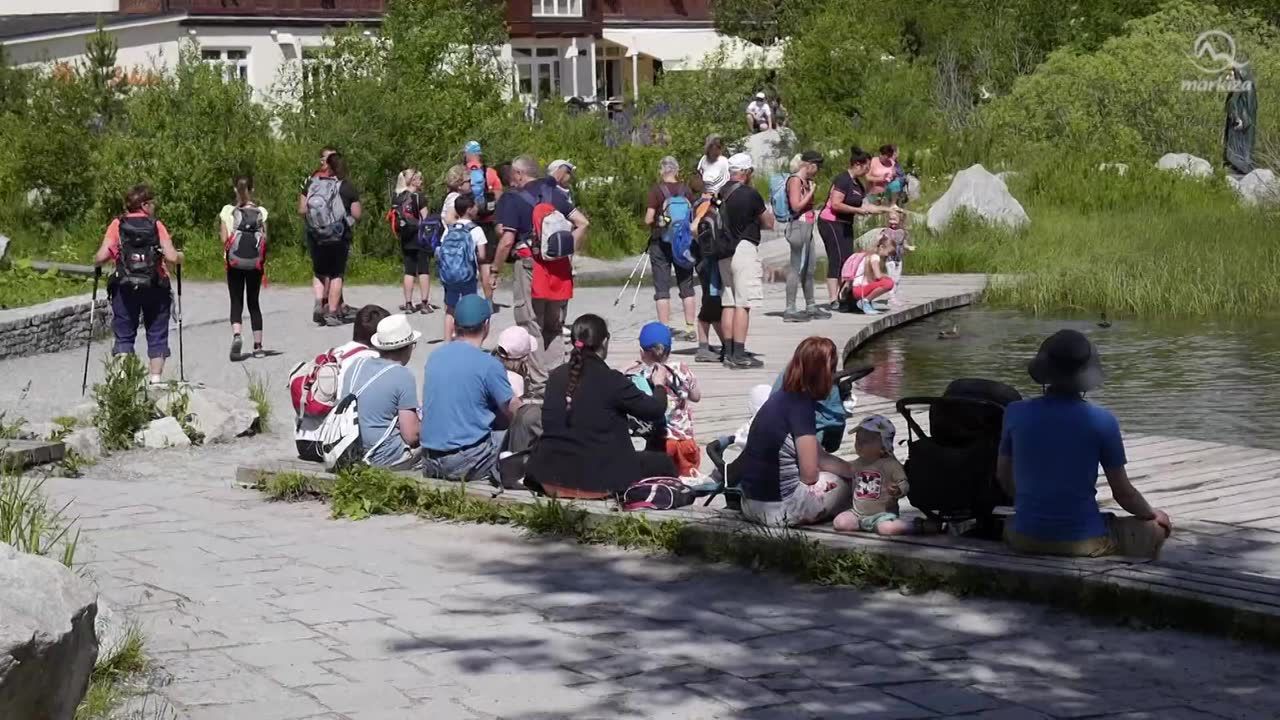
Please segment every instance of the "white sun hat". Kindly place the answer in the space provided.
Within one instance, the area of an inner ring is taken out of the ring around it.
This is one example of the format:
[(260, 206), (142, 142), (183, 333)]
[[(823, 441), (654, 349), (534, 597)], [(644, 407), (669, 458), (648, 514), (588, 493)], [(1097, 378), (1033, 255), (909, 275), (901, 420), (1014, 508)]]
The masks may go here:
[(413, 330), (406, 315), (402, 314), (395, 314), (385, 318), (378, 323), (376, 332), (371, 342), (373, 348), (382, 351), (389, 351), (401, 349), (416, 344), (421, 338), (423, 333)]

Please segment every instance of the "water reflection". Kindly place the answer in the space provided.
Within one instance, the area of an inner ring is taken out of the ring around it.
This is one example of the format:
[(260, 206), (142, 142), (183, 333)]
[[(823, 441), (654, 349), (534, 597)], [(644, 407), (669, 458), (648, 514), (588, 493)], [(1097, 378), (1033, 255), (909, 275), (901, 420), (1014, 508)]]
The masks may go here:
[[(1105, 386), (1089, 398), (1114, 410), (1126, 430), (1280, 449), (1280, 325), (1273, 319), (1250, 321), (1138, 321), (1113, 319), (1113, 327), (1101, 329), (1093, 317), (1034, 317), (1014, 312), (975, 307), (945, 313), (896, 330), (871, 342), (858, 355), (859, 360), (877, 365), (876, 371), (858, 384), (866, 392), (889, 397), (939, 394), (950, 380), (960, 377), (985, 377), (1012, 384), (1026, 395), (1039, 393), (1026, 374), (1026, 364), (1044, 338), (1058, 329), (1072, 328), (1087, 334), (1100, 349), (1107, 381)], [(944, 340), (937, 335), (955, 323), (960, 336)]]

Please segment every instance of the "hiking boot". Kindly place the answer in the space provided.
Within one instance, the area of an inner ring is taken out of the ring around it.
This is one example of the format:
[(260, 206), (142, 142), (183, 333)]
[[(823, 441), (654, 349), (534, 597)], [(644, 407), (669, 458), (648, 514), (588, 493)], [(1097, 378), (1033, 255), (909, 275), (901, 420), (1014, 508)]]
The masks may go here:
[(794, 323), (807, 322), (813, 318), (807, 313), (794, 310), (785, 310), (782, 316), (784, 322), (789, 323)]
[(358, 309), (344, 303), (339, 306), (338, 317), (344, 321), (347, 324), (353, 323), (357, 314)]
[(702, 363), (709, 363), (720, 362), (721, 358), (719, 353), (714, 351), (708, 347), (699, 347), (694, 357), (695, 362)]
[(743, 354), (734, 358), (726, 364), (733, 369), (756, 369), (764, 367), (764, 363), (756, 357)]
[(411, 302), (407, 302), (400, 305), (398, 309), (403, 313), (414, 313), (418, 311), (419, 307)]
[(242, 339), (240, 335), (234, 335), (233, 338), (229, 355), (231, 361), (235, 362), (239, 360), (241, 356), (242, 343)]
[(818, 305), (813, 305), (809, 307), (805, 311), (812, 319), (821, 319), (823, 320), (832, 318), (832, 314)]
[(336, 327), (344, 325), (345, 323), (344, 319), (337, 314), (326, 313), (324, 316), (324, 325), (328, 327)]
[(435, 311), (436, 307), (429, 302), (423, 302), (418, 309), (421, 314), (430, 314)]
[(322, 325), (324, 324), (325, 309), (322, 301), (317, 301), (314, 303), (313, 310), (312, 319), (315, 324)]

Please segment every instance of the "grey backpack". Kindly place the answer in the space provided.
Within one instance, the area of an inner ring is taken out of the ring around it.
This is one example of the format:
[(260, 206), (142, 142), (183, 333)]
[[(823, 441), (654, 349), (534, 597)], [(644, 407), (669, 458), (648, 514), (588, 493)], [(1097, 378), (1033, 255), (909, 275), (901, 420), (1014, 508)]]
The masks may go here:
[(341, 180), (331, 177), (315, 177), (309, 185), (306, 196), (306, 227), (312, 238), (319, 244), (337, 243), (343, 240), (347, 226), (345, 205), (340, 194)]

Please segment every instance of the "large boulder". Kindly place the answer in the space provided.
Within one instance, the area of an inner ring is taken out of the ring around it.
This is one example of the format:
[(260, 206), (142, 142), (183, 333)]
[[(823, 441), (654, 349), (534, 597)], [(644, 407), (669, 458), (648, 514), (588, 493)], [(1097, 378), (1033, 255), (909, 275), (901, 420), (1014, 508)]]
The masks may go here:
[(100, 663), (108, 662), (117, 656), (123, 648), (128, 637), (130, 627), (125, 616), (112, 608), (105, 598), (99, 595), (97, 599), (98, 609), (94, 627), (99, 649), (98, 657)]
[(988, 222), (1001, 224), (1013, 228), (1019, 228), (1029, 223), (1029, 217), (1020, 203), (1014, 198), (1001, 178), (989, 172), (981, 165), (975, 165), (956, 174), (947, 191), (929, 208), (926, 221), (929, 230), (941, 231), (959, 211), (965, 210)]
[(1228, 182), (1239, 196), (1242, 204), (1251, 206), (1264, 205), (1272, 205), (1280, 203), (1280, 180), (1276, 176), (1274, 172), (1268, 169), (1258, 168), (1240, 178), (1228, 176)]
[(920, 197), (922, 193), (922, 187), (921, 182), (916, 176), (908, 174), (906, 177), (907, 182), (906, 193), (909, 201), (917, 201)]
[(7, 236), (0, 234), (0, 267), (3, 267), (4, 259), (10, 240)]
[(137, 433), (135, 439), (138, 444), (145, 448), (152, 449), (160, 449), (172, 447), (186, 447), (191, 445), (191, 441), (184, 431), (177, 419), (167, 416), (152, 421), (142, 430)]
[(0, 542), (0, 718), (55, 720), (71, 720), (86, 691), (98, 654), (98, 642), (95, 630), (97, 603), (95, 590), (66, 567), (51, 559), (21, 552)]
[(1158, 160), (1156, 167), (1161, 170), (1178, 171), (1193, 177), (1209, 177), (1213, 175), (1213, 167), (1208, 161), (1193, 155), (1185, 153), (1167, 153)]
[(787, 127), (753, 134), (742, 139), (741, 146), (753, 159), (756, 176), (766, 176), (771, 173), (788, 171), (791, 157), (790, 149), (794, 147), (796, 140), (794, 132)]
[(190, 414), (188, 421), (195, 430), (203, 435), (205, 443), (229, 442), (238, 437), (250, 434), (255, 430), (258, 419), (257, 405), (246, 397), (238, 397), (229, 393), (209, 388), (196, 388), (190, 390), (188, 410)]

